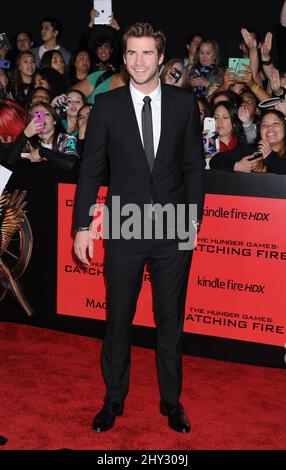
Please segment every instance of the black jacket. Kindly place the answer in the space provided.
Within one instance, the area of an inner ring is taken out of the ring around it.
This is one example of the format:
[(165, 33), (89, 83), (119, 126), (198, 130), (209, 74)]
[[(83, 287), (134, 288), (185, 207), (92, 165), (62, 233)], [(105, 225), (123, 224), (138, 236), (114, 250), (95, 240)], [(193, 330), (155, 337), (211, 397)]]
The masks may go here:
[(172, 86), (162, 84), (161, 119), (161, 134), (152, 174), (149, 168), (140, 135), (130, 91), (128, 86), (124, 87), (96, 96), (95, 104), (89, 118), (83, 160), (81, 164), (76, 197), (74, 217), (74, 228), (88, 226), (90, 222), (89, 209), (95, 202), (107, 160), (109, 161), (110, 175), (110, 181), (106, 204), (110, 206), (111, 196), (116, 195), (121, 197), (121, 205), (129, 203), (135, 203), (141, 208), (152, 201), (164, 205), (168, 203), (198, 204), (198, 218), (202, 217), (204, 196), (203, 191), (204, 159), (198, 106), (194, 93)]

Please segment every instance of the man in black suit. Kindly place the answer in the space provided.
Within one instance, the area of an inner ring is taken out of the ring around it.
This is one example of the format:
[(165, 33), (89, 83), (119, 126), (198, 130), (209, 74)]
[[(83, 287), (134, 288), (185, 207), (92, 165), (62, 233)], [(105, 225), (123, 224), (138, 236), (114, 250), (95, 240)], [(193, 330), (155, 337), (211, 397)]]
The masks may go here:
[[(123, 413), (124, 400), (128, 392), (130, 364), (130, 329), (141, 287), (144, 265), (149, 263), (154, 296), (154, 309), (157, 327), (157, 366), (161, 399), (160, 412), (168, 417), (168, 425), (177, 432), (190, 432), (190, 423), (179, 400), (182, 384), (182, 337), (186, 291), (192, 252), (188, 243), (188, 249), (179, 249), (178, 239), (184, 237), (170, 237), (168, 229), (175, 224), (163, 221), (163, 237), (158, 239), (153, 229), (160, 214), (150, 211), (151, 204), (171, 205), (177, 214), (178, 206), (186, 208), (196, 204), (198, 212), (195, 220), (189, 220), (189, 225), (200, 223), (203, 207), (203, 184), (204, 162), (198, 105), (192, 92), (160, 83), (158, 69), (164, 58), (165, 37), (162, 32), (153, 30), (150, 24), (137, 23), (128, 29), (123, 38), (124, 60), (131, 79), (129, 85), (98, 96), (89, 119), (84, 157), (81, 166), (75, 203), (74, 226), (76, 233), (74, 248), (76, 256), (84, 263), (88, 264), (93, 255), (93, 242), (89, 229), (89, 211), (95, 200), (107, 160), (110, 168), (110, 181), (106, 204), (111, 211), (110, 227), (122, 228), (120, 235), (113, 232), (111, 238), (105, 240), (105, 265), (107, 286), (108, 318), (102, 357), (103, 372), (107, 388), (104, 405), (93, 421), (93, 429), (97, 432), (111, 430), (117, 417)], [(141, 218), (133, 219), (133, 238), (126, 234), (126, 217), (119, 220), (119, 212), (128, 215), (131, 203), (136, 204), (142, 213), (148, 208), (144, 216), (144, 221), (152, 224), (152, 237), (139, 234), (134, 228), (134, 224), (140, 226)], [(115, 196), (120, 197), (120, 209), (115, 212), (112, 201)]]

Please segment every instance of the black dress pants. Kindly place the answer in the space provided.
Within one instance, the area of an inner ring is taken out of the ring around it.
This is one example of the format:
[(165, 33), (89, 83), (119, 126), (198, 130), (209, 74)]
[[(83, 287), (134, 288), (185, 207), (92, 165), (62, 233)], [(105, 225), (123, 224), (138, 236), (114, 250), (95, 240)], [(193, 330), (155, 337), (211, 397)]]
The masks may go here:
[(186, 294), (192, 251), (178, 251), (178, 241), (172, 240), (140, 240), (133, 243), (106, 241), (105, 262), (107, 289), (108, 315), (106, 332), (102, 354), (102, 367), (107, 389), (105, 400), (123, 401), (128, 393), (130, 369), (130, 333), (132, 321), (136, 310), (136, 305), (142, 283), (144, 266), (147, 261), (150, 269), (153, 292), (153, 301), (157, 334), (156, 356), (157, 360), (158, 377), (161, 399), (174, 405), (178, 402), (182, 386), (182, 336)]

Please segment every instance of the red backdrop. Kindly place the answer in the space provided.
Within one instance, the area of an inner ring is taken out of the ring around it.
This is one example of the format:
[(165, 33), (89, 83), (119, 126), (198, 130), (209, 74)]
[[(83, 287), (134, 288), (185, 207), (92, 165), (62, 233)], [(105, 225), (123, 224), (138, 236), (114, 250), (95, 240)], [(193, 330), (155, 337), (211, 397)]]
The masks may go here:
[[(283, 294), (284, 282), (286, 275), (286, 222), (282, 214), (286, 213), (286, 201), (274, 199), (218, 195), (207, 195), (206, 199), (204, 221), (193, 258), (186, 303), (185, 331), (195, 333), (280, 346), (285, 346), (285, 325), (286, 298)], [(95, 240), (95, 255), (89, 267), (78, 264), (72, 255), (73, 238), (70, 230), (72, 218), (75, 185), (67, 184), (60, 184), (58, 194), (58, 273), (57, 310), (58, 314), (98, 319), (106, 319), (106, 304), (104, 280), (103, 245), (101, 240)], [(154, 326), (152, 309), (152, 300), (149, 276), (146, 270), (138, 303), (134, 324), (146, 326)], [(101, 188), (99, 195), (100, 204), (104, 202), (106, 188)]]

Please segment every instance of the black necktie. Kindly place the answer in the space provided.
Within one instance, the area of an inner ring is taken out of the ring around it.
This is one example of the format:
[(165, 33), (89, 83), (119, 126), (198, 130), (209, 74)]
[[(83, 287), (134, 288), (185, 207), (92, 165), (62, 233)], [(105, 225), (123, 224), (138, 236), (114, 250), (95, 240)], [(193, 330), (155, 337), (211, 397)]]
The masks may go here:
[(144, 104), (142, 110), (142, 128), (143, 142), (146, 155), (147, 159), (151, 172), (153, 168), (155, 156), (154, 149), (153, 134), (152, 115), (151, 104), (151, 99), (148, 95), (143, 98)]

